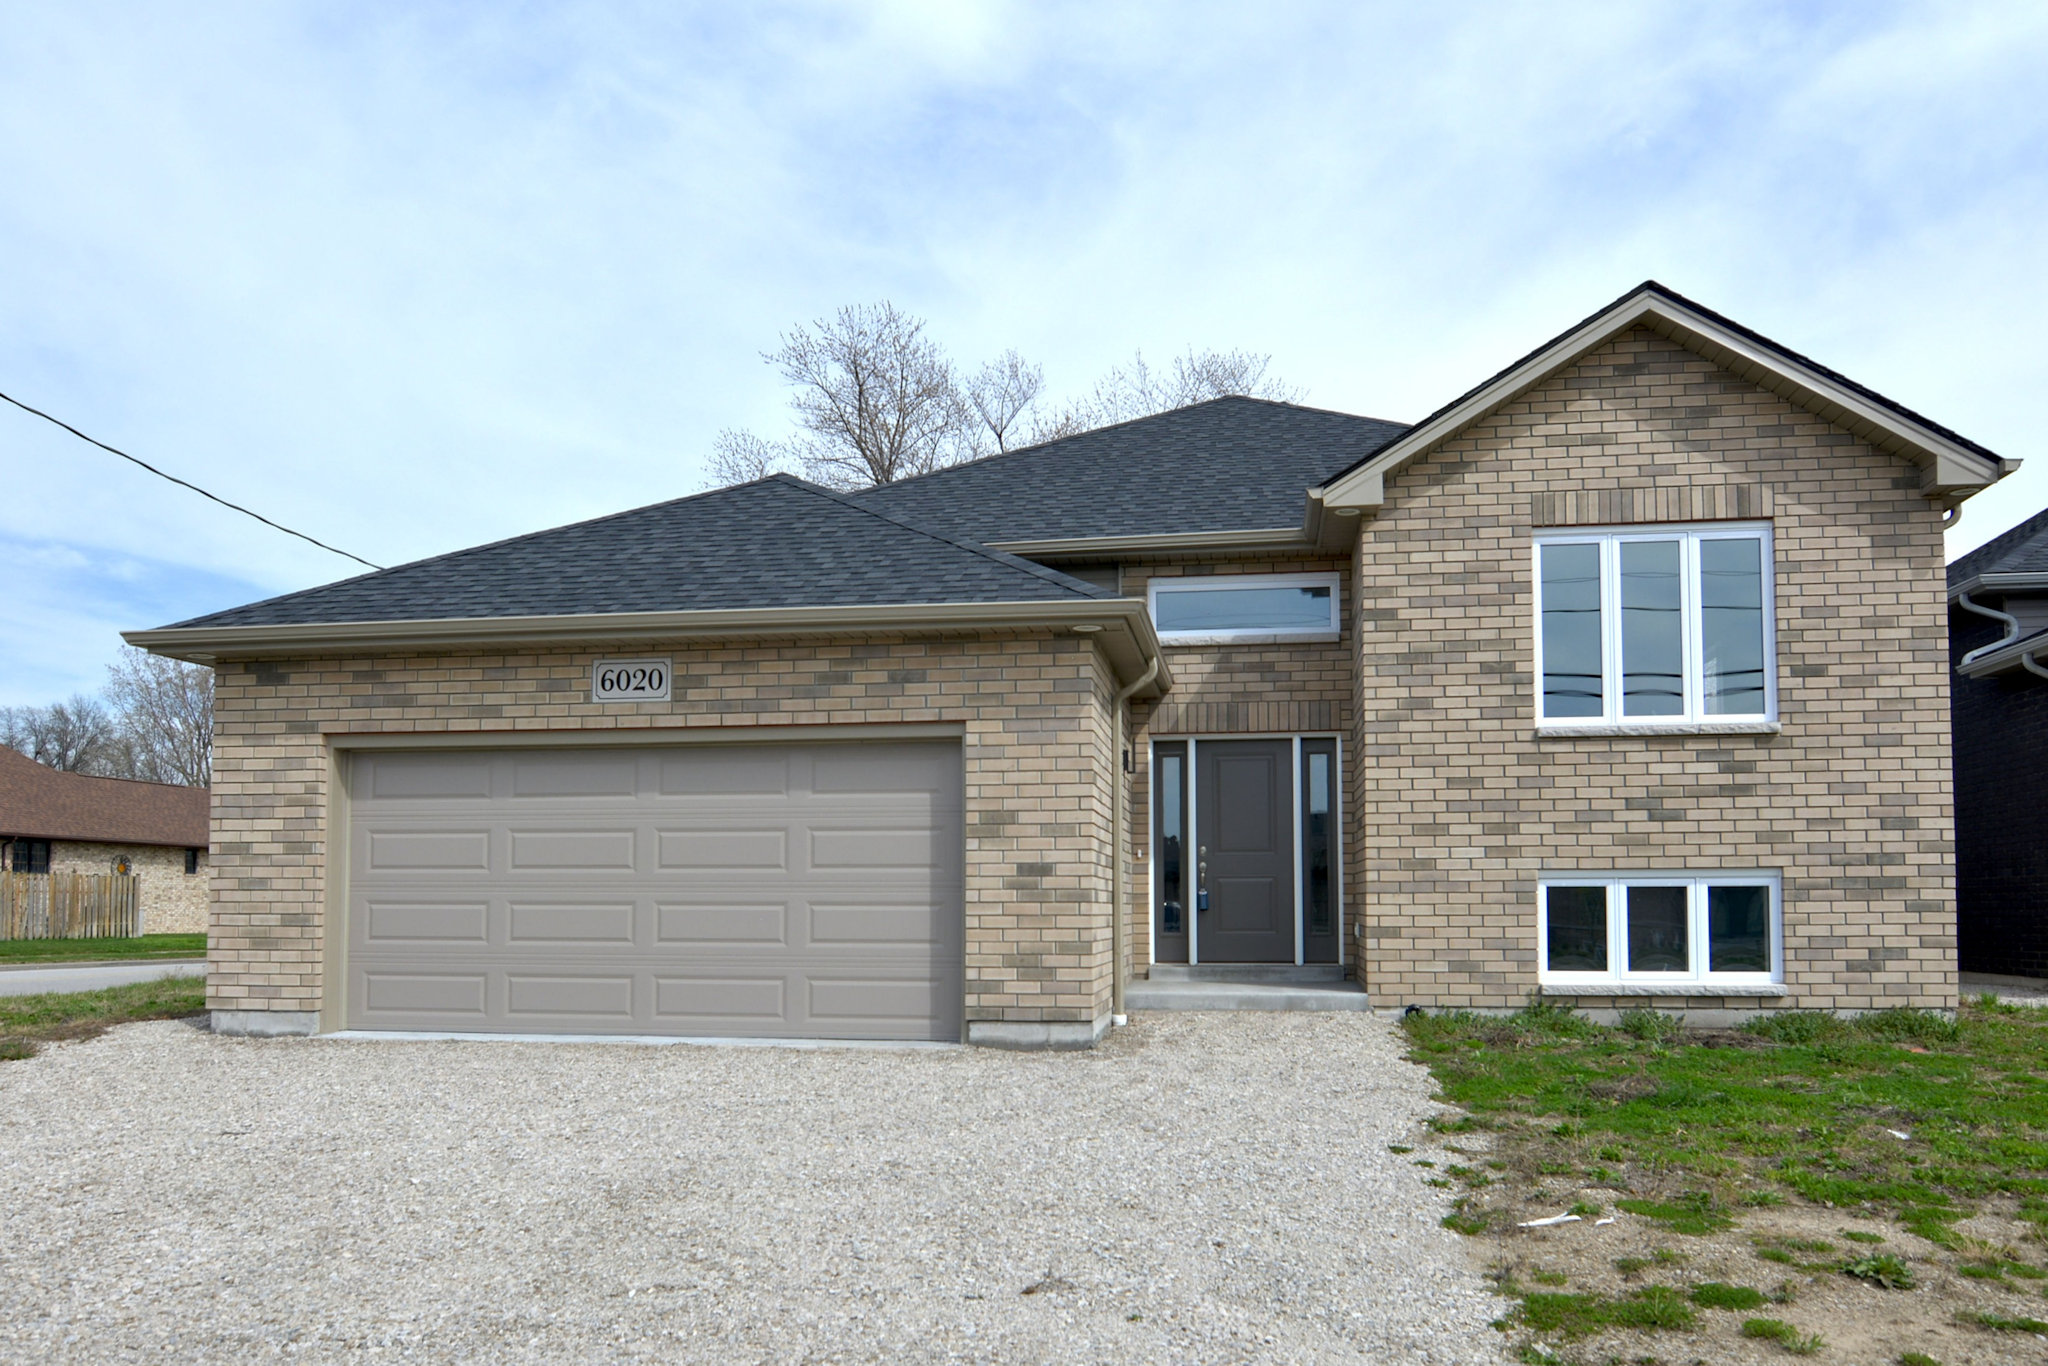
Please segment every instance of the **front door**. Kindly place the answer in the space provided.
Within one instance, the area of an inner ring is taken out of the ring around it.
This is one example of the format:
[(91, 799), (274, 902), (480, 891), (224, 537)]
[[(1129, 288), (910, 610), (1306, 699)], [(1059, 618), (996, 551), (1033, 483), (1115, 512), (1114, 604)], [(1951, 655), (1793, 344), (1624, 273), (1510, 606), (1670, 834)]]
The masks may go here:
[(1199, 951), (1202, 961), (1216, 963), (1292, 963), (1297, 961), (1292, 742), (1285, 739), (1206, 741), (1197, 745), (1197, 836), (1194, 863)]

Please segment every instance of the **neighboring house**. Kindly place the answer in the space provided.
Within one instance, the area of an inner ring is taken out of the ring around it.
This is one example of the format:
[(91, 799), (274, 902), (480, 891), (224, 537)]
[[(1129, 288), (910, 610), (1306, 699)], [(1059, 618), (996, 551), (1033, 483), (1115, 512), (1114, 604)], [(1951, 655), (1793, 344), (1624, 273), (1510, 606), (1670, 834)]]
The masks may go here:
[(1959, 964), (1963, 971), (2048, 978), (2048, 590), (2048, 512), (2044, 512), (1957, 560), (1948, 570), (1950, 649), (1958, 675), (1951, 696), (1953, 721)]
[(209, 794), (207, 789), (88, 776), (51, 769), (11, 749), (0, 746), (0, 871), (27, 873), (131, 873), (139, 877), (138, 897), (146, 933), (199, 933), (207, 929), (208, 891)]
[(1947, 510), (2016, 467), (1943, 427), (1654, 284), (1645, 284), (1413, 426), (1245, 398), (1219, 399), (848, 496), (783, 476), (489, 545), (129, 636), (136, 645), (217, 668), (216, 851), (209, 994), (220, 1030), (392, 1029), (930, 1038), (1025, 1046), (1086, 1046), (1112, 1024), (1129, 978), (1170, 962), (1218, 972), (1344, 964), (1381, 1004), (1511, 1010), (1540, 994), (1602, 1011), (1644, 1003), (1713, 1020), (1760, 1008), (1952, 1007), (1957, 1004), (1942, 533)]

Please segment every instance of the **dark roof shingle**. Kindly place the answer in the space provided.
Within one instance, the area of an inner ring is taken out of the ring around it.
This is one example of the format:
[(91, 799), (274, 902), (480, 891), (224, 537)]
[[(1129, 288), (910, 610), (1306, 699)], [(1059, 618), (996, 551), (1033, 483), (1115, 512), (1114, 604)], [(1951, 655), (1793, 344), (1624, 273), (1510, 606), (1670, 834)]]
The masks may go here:
[(210, 789), (87, 776), (51, 769), (10, 748), (0, 747), (0, 836), (126, 844), (203, 848), (209, 844)]
[(2048, 509), (2043, 511), (1964, 555), (1948, 566), (1947, 581), (1952, 592), (1982, 574), (1998, 573), (2048, 575)]
[(1295, 528), (1303, 525), (1307, 490), (1368, 456), (1408, 428), (1403, 424), (1246, 397), (1224, 397), (979, 460), (851, 495), (856, 501), (946, 533), (988, 543)]
[(465, 550), (176, 623), (181, 628), (743, 609), (1085, 599), (1116, 596), (1046, 567), (919, 528), (786, 474)]

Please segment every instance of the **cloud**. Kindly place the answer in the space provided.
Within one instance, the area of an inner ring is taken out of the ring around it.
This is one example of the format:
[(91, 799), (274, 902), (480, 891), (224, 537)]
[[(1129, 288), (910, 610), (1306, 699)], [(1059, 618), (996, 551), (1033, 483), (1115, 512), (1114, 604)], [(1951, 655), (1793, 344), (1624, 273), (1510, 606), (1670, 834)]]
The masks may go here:
[[(1133, 348), (1252, 347), (1323, 405), (1414, 418), (1646, 276), (1654, 276), (2014, 456), (2031, 454), (2044, 357), (2031, 320), (2048, 305), (2048, 118), (2033, 77), (2048, 57), (2048, 18), (2014, 5), (1528, 6), (825, 4), (697, 8), (625, 3), (392, 9), (243, 4), (172, 13), (86, 0), (13, 12), (0, 42), (1, 389), (309, 533), (386, 564), (690, 491), (719, 428), (781, 426), (783, 396), (759, 356), (785, 327), (848, 302), (892, 298), (967, 359), (1016, 346), (1075, 391)], [(341, 576), (352, 567), (236, 518), (16, 414), (0, 413), (0, 535), (165, 566), (230, 601)], [(1950, 542), (1955, 551), (2048, 502), (2048, 460), (1973, 503)], [(86, 595), (63, 606), (92, 631), (151, 624), (145, 601)], [(64, 678), (77, 651), (27, 643), (37, 677)]]

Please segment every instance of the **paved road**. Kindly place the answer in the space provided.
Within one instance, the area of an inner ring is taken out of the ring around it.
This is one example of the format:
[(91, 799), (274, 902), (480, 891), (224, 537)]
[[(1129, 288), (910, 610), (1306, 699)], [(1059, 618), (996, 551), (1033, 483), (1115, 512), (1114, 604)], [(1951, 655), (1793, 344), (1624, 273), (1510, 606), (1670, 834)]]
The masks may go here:
[(89, 991), (176, 976), (204, 977), (206, 968), (204, 960), (179, 961), (115, 962), (77, 966), (31, 966), (0, 968), (0, 996)]

